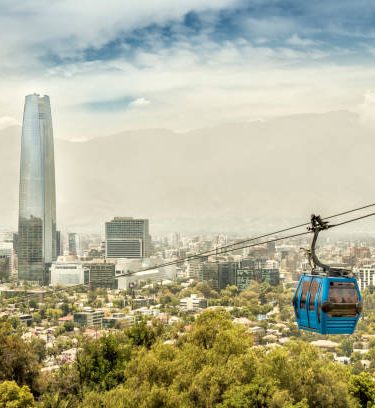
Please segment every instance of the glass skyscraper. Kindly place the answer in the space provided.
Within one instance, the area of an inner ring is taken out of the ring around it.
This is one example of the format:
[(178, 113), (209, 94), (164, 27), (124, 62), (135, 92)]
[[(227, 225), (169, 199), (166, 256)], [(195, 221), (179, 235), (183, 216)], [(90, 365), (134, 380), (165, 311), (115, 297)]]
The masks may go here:
[(41, 96), (35, 94), (26, 96), (24, 110), (21, 147), (19, 206), (18, 268), (18, 276), (20, 280), (45, 282), (45, 273), (50, 263), (56, 259), (56, 205), (55, 182), (54, 147), (50, 101), (48, 96)]

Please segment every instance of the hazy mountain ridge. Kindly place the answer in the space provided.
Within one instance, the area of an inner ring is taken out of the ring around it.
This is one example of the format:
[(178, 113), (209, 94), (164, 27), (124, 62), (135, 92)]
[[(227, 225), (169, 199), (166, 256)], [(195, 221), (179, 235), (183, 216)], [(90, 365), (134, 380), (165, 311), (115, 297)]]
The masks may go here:
[[(315, 208), (326, 213), (373, 201), (375, 187), (373, 180), (374, 132), (362, 126), (357, 115), (341, 111), (324, 114), (308, 114), (285, 117), (269, 121), (232, 124), (182, 133), (177, 133), (163, 129), (130, 131), (77, 143), (56, 138), (55, 145), (58, 223), (68, 228), (100, 230), (104, 221), (115, 215), (145, 216), (155, 220), (160, 228), (168, 229), (168, 220), (182, 218), (202, 220), (197, 227), (203, 226), (205, 218), (221, 220), (226, 225), (225, 219), (261, 217), (268, 218), (303, 216)], [(21, 131), (18, 126), (0, 131), (0, 192), (0, 226), (16, 228), (17, 223), (20, 137)]]

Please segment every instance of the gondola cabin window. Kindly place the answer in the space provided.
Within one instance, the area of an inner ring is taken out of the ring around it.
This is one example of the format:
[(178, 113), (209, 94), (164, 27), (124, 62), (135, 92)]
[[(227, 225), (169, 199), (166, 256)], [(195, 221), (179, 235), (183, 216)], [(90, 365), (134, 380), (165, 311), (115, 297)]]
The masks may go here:
[(357, 314), (357, 310), (356, 305), (358, 301), (358, 295), (355, 286), (353, 282), (330, 282), (329, 293), (329, 301), (332, 305), (328, 313), (331, 316), (354, 316)]
[(306, 302), (307, 294), (309, 290), (310, 285), (310, 281), (304, 281), (303, 284), (302, 288), (302, 292), (300, 300), (300, 307), (301, 309), (305, 309), (306, 307)]
[(310, 295), (309, 308), (311, 311), (314, 310), (314, 307), (316, 295), (318, 291), (319, 285), (317, 280), (313, 280), (311, 283), (310, 291)]

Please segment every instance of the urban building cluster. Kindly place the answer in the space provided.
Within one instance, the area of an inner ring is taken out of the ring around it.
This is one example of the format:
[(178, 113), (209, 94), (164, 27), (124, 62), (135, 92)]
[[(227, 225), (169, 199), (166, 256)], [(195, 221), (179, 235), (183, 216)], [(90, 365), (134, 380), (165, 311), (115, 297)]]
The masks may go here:
[[(236, 238), (220, 235), (216, 237), (183, 237), (179, 232), (152, 242), (148, 219), (117, 216), (105, 223), (105, 238), (98, 241), (73, 231), (62, 232), (57, 227), (53, 128), (49, 96), (26, 95), (22, 131), (21, 148), (18, 233), (9, 233), (0, 243), (0, 281), (26, 282), (39, 285), (68, 286), (87, 285), (91, 288), (128, 289), (137, 285), (141, 282), (171, 280), (181, 277), (207, 282), (214, 290), (221, 290), (230, 285), (235, 285), (241, 290), (245, 289), (251, 281), (266, 282), (277, 286), (281, 280), (294, 281), (308, 267), (298, 247), (300, 241), (291, 241), (277, 247), (272, 243), (247, 250), (236, 246)], [(372, 247), (362, 242), (355, 245), (347, 244), (345, 249), (338, 245), (324, 247), (322, 257), (327, 260), (350, 265), (358, 276), (361, 289), (375, 285), (375, 272)], [(229, 254), (220, 252), (220, 246), (234, 244)], [(186, 258), (191, 257), (175, 264), (168, 262)], [(198, 257), (194, 254), (208, 252)]]

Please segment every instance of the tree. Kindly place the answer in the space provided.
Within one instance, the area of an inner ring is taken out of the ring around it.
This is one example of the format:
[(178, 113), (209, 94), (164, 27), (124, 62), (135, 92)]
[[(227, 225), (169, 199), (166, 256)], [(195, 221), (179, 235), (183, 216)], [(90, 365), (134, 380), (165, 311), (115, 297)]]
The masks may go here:
[(61, 309), (52, 308), (48, 308), (46, 312), (46, 314), (49, 319), (56, 320), (61, 317), (63, 313)]
[(35, 299), (30, 299), (28, 303), (28, 306), (31, 308), (36, 309), (38, 306), (38, 304)]
[(264, 357), (264, 365), (266, 377), (271, 377), (279, 384), (279, 388), (287, 390), (290, 394), (295, 402), (301, 401), (306, 398), (309, 406), (327, 408), (342, 408), (350, 406), (350, 396), (348, 390), (349, 371), (346, 367), (333, 363), (327, 359), (320, 356), (318, 350), (309, 344), (301, 342), (290, 342), (284, 347), (273, 350)]
[(220, 291), (221, 296), (227, 296), (232, 298), (238, 295), (239, 291), (237, 287), (238, 286), (233, 285), (229, 285), (224, 289)]
[(81, 393), (79, 374), (76, 365), (64, 365), (59, 368), (61, 369), (51, 372), (44, 372), (39, 376), (38, 383), (40, 393), (42, 396), (41, 400), (43, 408), (65, 408), (62, 404), (63, 401), (69, 401), (69, 407), (74, 407), (78, 404), (74, 404), (77, 400)]
[(147, 326), (147, 323), (143, 320), (138, 322), (133, 326), (126, 330), (125, 333), (128, 338), (133, 345), (140, 346), (145, 346), (149, 348), (154, 344), (156, 340), (156, 336), (154, 331), (151, 327)]
[(21, 333), (13, 329), (9, 323), (2, 323), (0, 326), (0, 381), (9, 380), (13, 380), (22, 385), (28, 385), (33, 391), (36, 389), (37, 379), (39, 373), (38, 358), (38, 346), (35, 350), (33, 343), (26, 343), (21, 337)]
[(341, 342), (341, 349), (344, 356), (350, 357), (353, 351), (353, 346), (354, 340), (350, 337), (345, 337)]
[(40, 401), (42, 407), (45, 408), (71, 408), (72, 406), (76, 406), (75, 402), (74, 397), (70, 396), (63, 396), (59, 393), (58, 392), (56, 393), (52, 393), (54, 394), (47, 393), (43, 395)]
[(32, 338), (30, 345), (36, 357), (38, 362), (41, 363), (45, 358), (47, 353), (46, 352), (46, 342), (43, 340), (39, 338), (35, 337), (36, 338)]
[(69, 303), (68, 302), (64, 302), (61, 306), (61, 308), (63, 316), (65, 316), (69, 314), (72, 310), (72, 309)]
[(199, 315), (193, 330), (191, 340), (196, 344), (204, 348), (204, 349), (208, 349), (212, 347), (216, 338), (220, 332), (231, 327), (230, 314), (223, 309), (219, 311), (206, 311)]
[(0, 384), (0, 407), (9, 408), (27, 408), (35, 406), (34, 402), (34, 398), (27, 386), (19, 387), (15, 381), (5, 381)]
[(66, 332), (70, 332), (74, 331), (74, 329), (75, 325), (73, 321), (65, 321), (63, 326), (64, 326)]
[[(126, 367), (125, 372), (126, 379), (123, 392), (127, 394), (132, 402), (129, 406), (138, 406), (147, 407), (151, 406), (186, 407), (213, 407), (222, 401), (222, 397), (225, 391), (234, 384), (250, 382), (256, 372), (256, 357), (251, 348), (252, 343), (251, 338), (243, 328), (233, 325), (230, 320), (230, 315), (222, 309), (218, 311), (209, 311), (202, 313), (194, 324), (192, 331), (181, 338), (176, 346), (157, 342), (149, 350), (144, 347), (140, 347), (133, 353), (133, 357)], [(148, 405), (143, 402), (147, 401)]]
[(33, 321), (38, 324), (41, 322), (42, 318), (41, 314), (38, 312), (34, 312), (32, 315)]
[(194, 289), (202, 294), (205, 298), (216, 297), (216, 292), (205, 282), (198, 282)]
[(108, 390), (116, 386), (124, 380), (124, 370), (126, 363), (130, 358), (130, 346), (125, 343), (126, 338), (122, 335), (110, 334), (96, 340), (89, 340), (84, 344), (82, 349), (77, 356), (77, 369), (81, 387), (87, 387), (94, 390)]
[(358, 400), (361, 408), (371, 408), (375, 406), (375, 380), (368, 372), (363, 372), (358, 375), (353, 375), (350, 381), (350, 385), (349, 389), (351, 394)]
[(277, 388), (271, 381), (260, 378), (256, 378), (252, 383), (248, 384), (231, 387), (224, 395), (223, 402), (217, 406), (220, 408), (245, 408), (271, 407), (272, 405), (276, 408), (278, 405), (280, 408), (285, 406), (286, 402), (291, 402), (287, 394), (283, 396), (283, 400), (280, 404), (274, 405), (271, 401), (275, 399), (275, 393), (277, 393)]

